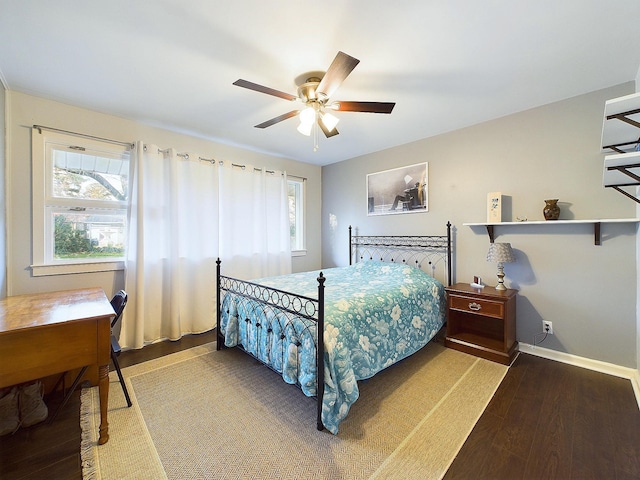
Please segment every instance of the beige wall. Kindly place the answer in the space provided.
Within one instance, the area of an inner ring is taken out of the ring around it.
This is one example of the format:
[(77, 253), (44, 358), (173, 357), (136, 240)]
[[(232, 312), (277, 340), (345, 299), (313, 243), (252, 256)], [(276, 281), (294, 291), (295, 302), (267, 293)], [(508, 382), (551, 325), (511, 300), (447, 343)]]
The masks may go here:
[[(410, 235), (444, 232), (447, 220), (454, 224), (455, 280), (467, 283), (480, 274), (488, 284), (496, 284), (496, 266), (485, 261), (489, 241), (484, 227), (468, 227), (462, 223), (485, 222), (487, 192), (501, 191), (506, 197), (506, 220), (515, 221), (517, 217), (542, 220), (543, 199), (559, 197), (563, 219), (632, 218), (636, 216), (636, 203), (613, 190), (602, 188), (601, 128), (605, 100), (634, 92), (633, 82), (511, 115), (456, 131), (324, 167), (323, 174), (323, 267), (348, 264), (347, 227), (352, 224), (360, 234), (387, 234)], [(626, 367), (637, 368), (636, 271), (636, 223), (602, 225), (602, 246), (594, 246), (593, 227), (586, 225), (557, 225), (498, 227), (496, 242), (510, 242), (516, 251), (517, 263), (505, 265), (506, 284), (518, 290), (517, 339), (531, 345), (544, 320), (552, 321), (555, 334), (544, 341), (542, 347)], [(416, 214), (368, 217), (366, 211), (366, 174), (425, 161), (429, 163), (429, 212)]]
[(7, 140), (10, 153), (7, 157), (7, 197), (9, 202), (7, 219), (8, 291), (9, 295), (93, 286), (102, 287), (109, 296), (123, 286), (123, 271), (116, 272), (40, 277), (32, 277), (29, 266), (32, 262), (31, 249), (31, 126), (37, 124), (110, 139), (129, 142), (139, 140), (156, 144), (162, 148), (173, 147), (179, 152), (185, 151), (196, 152), (206, 157), (286, 171), (289, 174), (307, 178), (307, 255), (293, 258), (293, 271), (305, 271), (319, 268), (321, 255), (320, 240), (321, 171), (320, 167), (266, 155), (152, 127), (136, 122), (16, 92), (8, 92), (7, 112), (9, 129)]

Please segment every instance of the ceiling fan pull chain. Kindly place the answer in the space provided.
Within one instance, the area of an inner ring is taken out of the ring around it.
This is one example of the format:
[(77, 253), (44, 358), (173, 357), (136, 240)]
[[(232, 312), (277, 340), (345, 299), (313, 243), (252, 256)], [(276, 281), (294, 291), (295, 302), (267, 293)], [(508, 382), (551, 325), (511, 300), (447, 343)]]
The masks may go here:
[(313, 126), (314, 136), (314, 146), (313, 151), (316, 152), (317, 152), (319, 148), (318, 141), (318, 126), (317, 119)]

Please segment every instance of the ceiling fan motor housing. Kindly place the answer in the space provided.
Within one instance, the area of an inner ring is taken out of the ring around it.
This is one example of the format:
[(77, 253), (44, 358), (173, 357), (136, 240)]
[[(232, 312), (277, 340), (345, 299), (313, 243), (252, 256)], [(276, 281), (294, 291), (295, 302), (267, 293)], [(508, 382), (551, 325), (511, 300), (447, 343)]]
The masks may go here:
[(307, 81), (298, 87), (298, 97), (305, 103), (316, 101), (323, 103), (326, 99), (323, 95), (319, 94), (316, 90), (321, 80), (320, 78), (314, 77), (309, 77)]

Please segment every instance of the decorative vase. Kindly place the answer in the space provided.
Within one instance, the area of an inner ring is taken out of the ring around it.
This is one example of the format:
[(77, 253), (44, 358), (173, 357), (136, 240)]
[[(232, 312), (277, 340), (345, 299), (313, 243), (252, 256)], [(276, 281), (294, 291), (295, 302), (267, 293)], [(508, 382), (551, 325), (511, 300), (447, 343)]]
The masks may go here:
[(545, 220), (558, 220), (560, 213), (560, 207), (557, 205), (558, 199), (546, 199), (545, 202), (545, 206), (543, 210), (543, 213)]

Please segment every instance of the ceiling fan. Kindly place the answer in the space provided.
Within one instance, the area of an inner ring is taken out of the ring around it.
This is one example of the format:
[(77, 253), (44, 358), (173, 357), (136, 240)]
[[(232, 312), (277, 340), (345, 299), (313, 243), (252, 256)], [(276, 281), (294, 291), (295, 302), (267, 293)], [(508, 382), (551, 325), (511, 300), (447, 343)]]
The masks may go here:
[[(266, 128), (289, 118), (299, 116), (300, 122), (297, 130), (308, 137), (314, 127), (318, 126), (328, 139), (338, 134), (336, 127), (339, 120), (327, 110), (340, 111), (378, 113), (390, 114), (396, 103), (384, 102), (334, 101), (329, 99), (360, 61), (342, 52), (338, 53), (326, 72), (309, 72), (300, 76), (295, 80), (298, 87), (297, 96), (280, 91), (245, 80), (239, 79), (232, 84), (235, 85), (288, 100), (303, 103), (302, 107), (278, 116), (254, 126), (258, 128)], [(318, 149), (316, 137), (316, 144), (314, 150)]]

